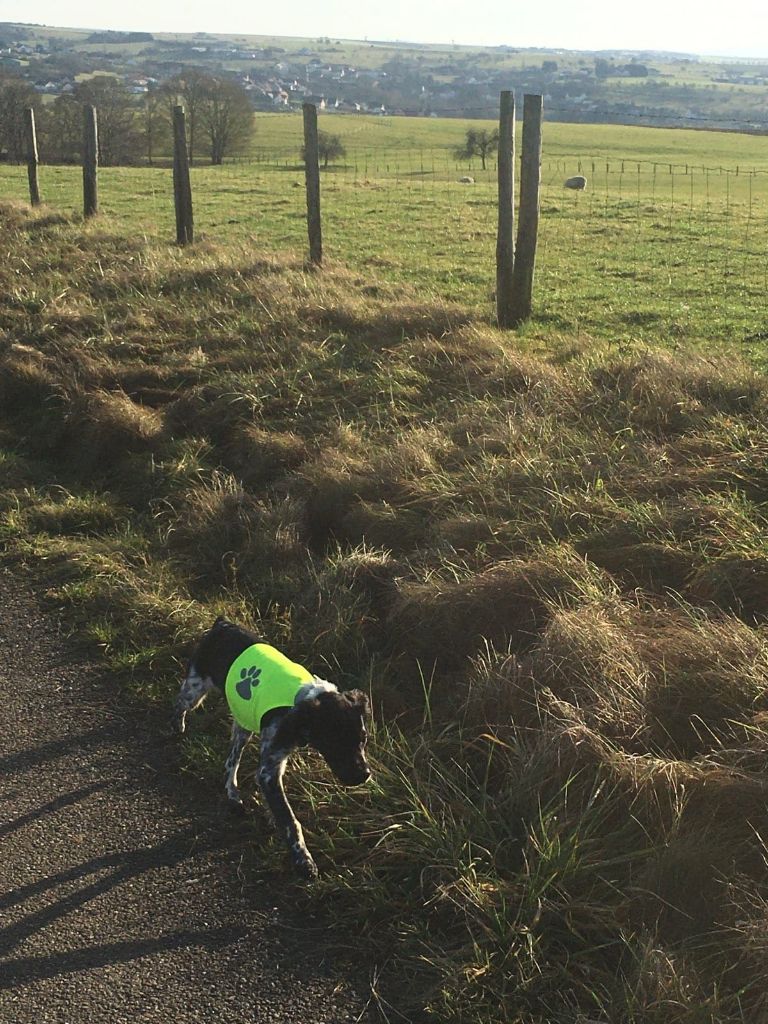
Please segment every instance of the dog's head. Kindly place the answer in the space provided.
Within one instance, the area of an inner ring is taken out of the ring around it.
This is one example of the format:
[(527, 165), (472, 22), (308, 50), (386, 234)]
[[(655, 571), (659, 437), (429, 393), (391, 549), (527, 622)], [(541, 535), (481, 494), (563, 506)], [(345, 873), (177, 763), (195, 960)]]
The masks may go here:
[(364, 783), (371, 775), (365, 754), (367, 738), (366, 719), (370, 716), (368, 697), (360, 689), (343, 692), (326, 692), (303, 702), (296, 709), (297, 736), (300, 743), (308, 744), (321, 754), (337, 778), (345, 785), (352, 786)]

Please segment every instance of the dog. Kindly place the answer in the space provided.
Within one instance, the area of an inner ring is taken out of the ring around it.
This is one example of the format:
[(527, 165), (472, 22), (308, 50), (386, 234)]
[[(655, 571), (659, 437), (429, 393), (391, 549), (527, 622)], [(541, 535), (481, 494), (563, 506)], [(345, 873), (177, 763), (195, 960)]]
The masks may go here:
[(259, 784), (277, 828), (286, 837), (293, 865), (300, 876), (309, 881), (317, 876), (317, 867), (305, 843), (302, 828), (295, 816), (284, 792), (283, 776), (289, 755), (298, 746), (310, 746), (320, 753), (336, 777), (346, 786), (362, 785), (371, 776), (365, 753), (367, 738), (366, 721), (370, 715), (368, 697), (360, 690), (341, 692), (331, 683), (314, 675), (248, 631), (220, 616), (195, 646), (174, 709), (175, 726), (183, 734), (188, 712), (201, 705), (210, 691), (216, 688), (226, 696), (232, 715), (232, 745), (225, 764), (225, 789), (232, 808), (243, 814), (245, 808), (236, 782), (243, 750), (254, 734), (260, 734)]

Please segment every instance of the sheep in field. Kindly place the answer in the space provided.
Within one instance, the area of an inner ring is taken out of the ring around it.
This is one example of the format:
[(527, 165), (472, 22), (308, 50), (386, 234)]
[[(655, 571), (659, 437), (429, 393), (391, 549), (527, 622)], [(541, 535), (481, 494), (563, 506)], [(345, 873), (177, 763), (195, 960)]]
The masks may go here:
[(564, 181), (564, 187), (569, 189), (582, 191), (586, 188), (587, 182), (587, 178), (581, 175), (570, 177)]

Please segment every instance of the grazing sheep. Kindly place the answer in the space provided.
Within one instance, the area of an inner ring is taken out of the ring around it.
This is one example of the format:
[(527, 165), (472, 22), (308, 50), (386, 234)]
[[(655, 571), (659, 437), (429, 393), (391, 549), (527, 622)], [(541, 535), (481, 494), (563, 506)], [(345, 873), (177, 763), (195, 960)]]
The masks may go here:
[(564, 181), (564, 187), (575, 190), (581, 191), (585, 189), (587, 184), (587, 178), (581, 175), (570, 177)]
[(474, 184), (475, 182), (474, 177), (468, 175), (460, 178), (458, 183), (469, 184)]

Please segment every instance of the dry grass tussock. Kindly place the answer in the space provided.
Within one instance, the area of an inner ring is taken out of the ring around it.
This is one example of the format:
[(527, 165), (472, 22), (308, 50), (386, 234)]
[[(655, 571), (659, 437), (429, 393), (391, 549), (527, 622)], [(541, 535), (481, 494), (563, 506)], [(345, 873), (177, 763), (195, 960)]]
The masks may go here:
[(768, 701), (768, 652), (764, 638), (735, 619), (711, 619), (675, 608), (661, 610), (616, 603), (556, 612), (530, 655), (529, 671), (559, 696), (579, 705), (591, 725), (630, 753), (647, 752), (683, 759), (705, 754), (746, 736), (746, 728)]
[(439, 579), (432, 575), (428, 581), (404, 584), (388, 622), (393, 647), (401, 656), (416, 660), (428, 675), (460, 669), (468, 657), (488, 643), (524, 650), (533, 644), (558, 603), (576, 599), (594, 587), (599, 575), (583, 561), (564, 551), (549, 558), (512, 560), (495, 564), (481, 572), (458, 579)]
[[(392, 968), (402, 1013), (448, 1021), (734, 1024), (764, 1015), (768, 726), (765, 378), (733, 356), (632, 347), (622, 355), (579, 339), (548, 337), (542, 324), (510, 337), (456, 309), (372, 284), (344, 266), (309, 273), (299, 259), (269, 260), (205, 243), (185, 252), (110, 235), (109, 226), (49, 221), (15, 207), (3, 218), (0, 319), (0, 539), (15, 557), (44, 558), (49, 581), (124, 679), (154, 699), (169, 699), (183, 642), (220, 610), (245, 621), (341, 683), (369, 688), (376, 704), (376, 785), (363, 794), (334, 792), (336, 826), (315, 836), (326, 879), (308, 902), (328, 895), (340, 919)], [(311, 772), (297, 780), (297, 797), (324, 819), (328, 787)], [(223, 749), (217, 718), (200, 748)], [(189, 760), (202, 775), (219, 758), (193, 754)]]
[(602, 366), (592, 374), (599, 395), (604, 388), (611, 404), (619, 397), (626, 414), (626, 421), (631, 425), (662, 436), (674, 436), (686, 433), (698, 426), (715, 412), (720, 415), (764, 416), (766, 404), (766, 386), (764, 378), (730, 354), (726, 357), (716, 357), (700, 354), (690, 354), (683, 360), (665, 352), (653, 352), (641, 357)]
[[(595, 927), (596, 901), (610, 904), (615, 922), (598, 926), (607, 959), (619, 954), (607, 973), (629, 986), (637, 1018), (622, 1003), (621, 1020), (738, 1020), (740, 1012), (754, 1013), (765, 1004), (765, 972), (756, 969), (752, 951), (762, 918), (754, 907), (748, 917), (730, 892), (734, 877), (759, 906), (767, 879), (764, 840), (768, 826), (768, 780), (765, 773), (765, 644), (757, 645), (741, 623), (676, 621), (670, 631), (659, 636), (648, 621), (638, 623), (636, 645), (623, 627), (644, 615), (635, 606), (607, 607), (602, 605), (559, 611), (552, 617), (538, 645), (524, 658), (490, 652), (476, 661), (462, 708), (464, 736), (477, 738), (466, 749), (469, 763), (497, 807), (521, 824), (524, 863), (534, 865), (534, 856), (553, 858), (578, 842), (579, 854), (557, 868), (557, 882), (543, 899), (543, 912), (554, 932), (558, 928), (546, 909), (559, 902), (573, 929)], [(665, 656), (680, 668), (693, 669), (722, 645), (726, 645), (699, 694), (694, 685), (679, 687), (679, 676), (665, 681), (667, 705), (660, 707), (654, 689)], [(641, 981), (647, 957), (641, 938), (644, 934), (657, 959), (680, 966), (656, 979), (650, 992)], [(496, 869), (514, 885), (520, 870), (512, 852), (505, 866), (497, 850)], [(587, 869), (590, 856), (598, 858), (600, 878), (614, 889), (598, 899), (599, 886)], [(677, 1005), (682, 984), (690, 997)], [(538, 921), (537, 941), (548, 942)]]
[(160, 511), (159, 515), (165, 539), (171, 553), (184, 558), (185, 564), (197, 566), (192, 582), (205, 587), (236, 586), (239, 579), (250, 580), (251, 591), (268, 593), (275, 585), (275, 569), (288, 576), (291, 564), (301, 557), (295, 525), (296, 511), (290, 499), (259, 500), (246, 490), (236, 478), (228, 474), (215, 472), (208, 481), (199, 481), (182, 495), (177, 504)]

